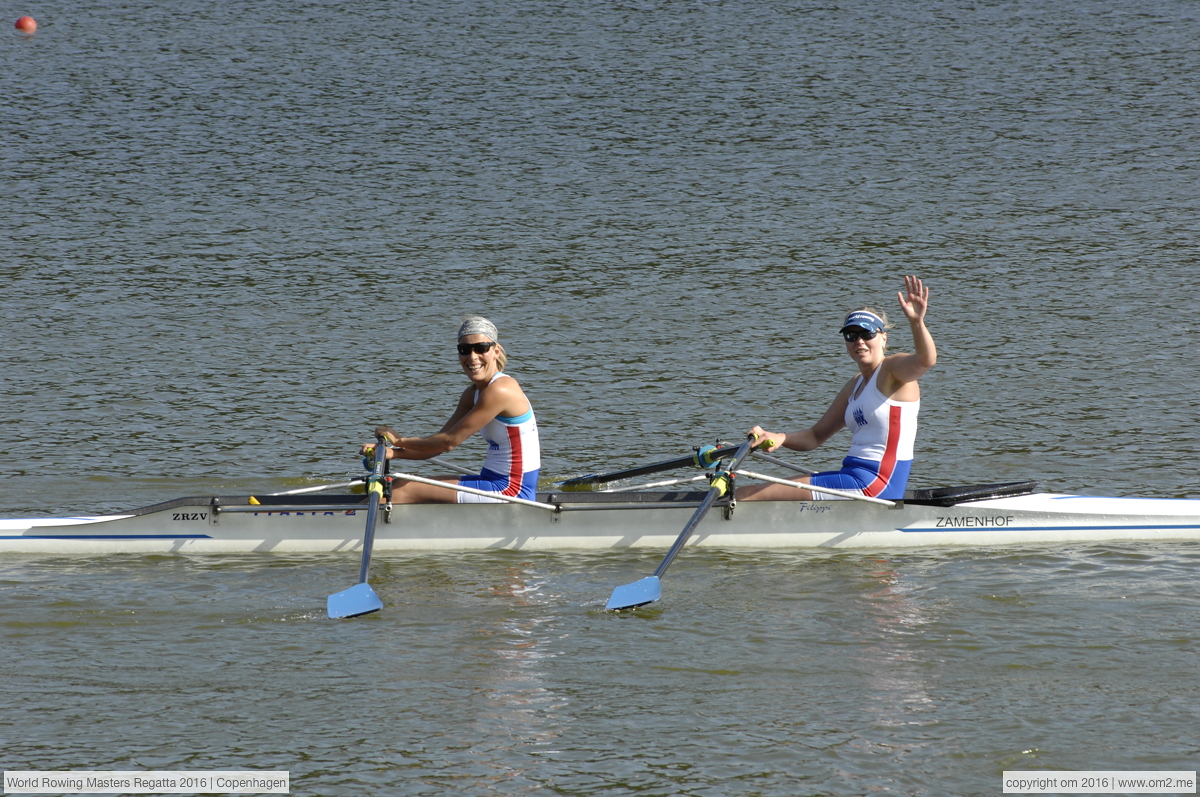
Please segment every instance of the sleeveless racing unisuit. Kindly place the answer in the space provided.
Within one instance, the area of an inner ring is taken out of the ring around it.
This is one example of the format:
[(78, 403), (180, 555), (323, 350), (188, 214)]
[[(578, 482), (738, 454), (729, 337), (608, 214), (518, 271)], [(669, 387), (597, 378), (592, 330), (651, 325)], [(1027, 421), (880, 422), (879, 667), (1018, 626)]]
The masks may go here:
[[(459, 485), (531, 500), (535, 499), (540, 462), (540, 446), (536, 419), (531, 408), (519, 417), (497, 416), (479, 431), (488, 444), (488, 449), (481, 472), (478, 476), (464, 476), (459, 479)], [(500, 500), (459, 492), (458, 503), (492, 503)], [(506, 374), (496, 373), (488, 385)], [(475, 402), (479, 401), (479, 390), (475, 391)]]
[[(876, 368), (864, 387), (862, 375), (858, 377), (845, 413), (845, 422), (853, 436), (851, 446), (840, 470), (815, 474), (811, 478), (812, 484), (859, 493), (867, 496), (895, 500), (903, 498), (912, 463), (920, 401), (902, 402), (886, 398), (876, 386), (880, 368)], [(836, 497), (814, 493), (815, 499)]]

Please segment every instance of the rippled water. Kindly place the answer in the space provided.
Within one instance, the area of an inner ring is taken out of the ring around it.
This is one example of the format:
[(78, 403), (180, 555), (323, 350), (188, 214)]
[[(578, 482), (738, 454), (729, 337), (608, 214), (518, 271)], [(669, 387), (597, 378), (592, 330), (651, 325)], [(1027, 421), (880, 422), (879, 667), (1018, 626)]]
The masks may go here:
[(676, 565), (659, 606), (620, 616), (601, 611), (611, 586), (657, 563), (652, 554), (553, 555), (506, 552), (378, 558), (373, 582), (386, 601), (385, 611), (357, 621), (331, 622), (323, 614), (324, 585), (350, 583), (350, 562), (324, 557), (117, 557), (9, 562), (0, 571), (9, 677), (5, 766), (114, 769), (241, 768), (291, 769), (293, 794), (583, 794), (596, 792), (670, 794), (997, 794), (1003, 769), (1177, 769), (1194, 761), (1197, 690), (1193, 674), (1200, 609), (1194, 586), (1200, 551), (1194, 544), (1144, 546), (868, 554), (690, 552)]
[[(757, 423), (781, 428), (811, 423), (851, 372), (833, 331), (843, 310), (867, 301), (892, 311), (903, 273), (928, 279), (940, 364), (926, 377), (914, 485), (1035, 478), (1054, 491), (1198, 498), (1196, 312), (1200, 12), (1190, 3), (529, 3), (287, 4), (266, 0), (245, 8), (144, 1), (46, 8), (35, 36), (1, 36), (4, 230), (0, 515), (117, 511), (181, 495), (277, 489), (360, 474), (353, 450), (378, 421), (418, 434), (439, 428), (464, 382), (450, 347), (458, 316), (479, 311), (494, 318), (543, 427), (546, 480), (673, 456)], [(966, 794), (995, 792), (1002, 769), (1195, 769), (1195, 546), (1158, 544), (840, 555), (689, 552), (675, 564), (659, 607), (616, 618), (598, 611), (612, 586), (655, 567), (656, 554), (383, 556), (375, 570), (385, 612), (346, 624), (322, 619), (323, 596), (352, 583), (355, 557), (11, 557), (0, 563), (0, 601), (13, 707), (0, 722), (5, 768), (290, 768), (296, 793)], [(803, 459), (823, 468), (840, 460), (844, 439)], [(474, 442), (454, 458), (478, 460)]]

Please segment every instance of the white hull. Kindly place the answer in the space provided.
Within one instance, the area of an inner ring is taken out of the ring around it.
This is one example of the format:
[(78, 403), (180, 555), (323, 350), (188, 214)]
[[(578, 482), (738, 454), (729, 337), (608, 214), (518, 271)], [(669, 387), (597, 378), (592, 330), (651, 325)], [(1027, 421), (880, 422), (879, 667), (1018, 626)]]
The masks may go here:
[[(937, 545), (996, 546), (1061, 542), (1200, 539), (1200, 500), (1109, 498), (1041, 493), (938, 506), (909, 502), (890, 508), (853, 501), (739, 502), (732, 512), (718, 503), (696, 530), (688, 545), (720, 548), (860, 548), (895, 549)], [(0, 553), (154, 553), (328, 552), (361, 550), (366, 511), (362, 496), (325, 496), (318, 498), (261, 500), (288, 501), (285, 505), (249, 505), (246, 497), (182, 499), (120, 515), (69, 518), (0, 520)], [(396, 506), (376, 527), (375, 551), (414, 551), (489, 549), (540, 550), (606, 549), (628, 547), (669, 548), (692, 515), (702, 493), (662, 493), (603, 497), (585, 493), (540, 496), (563, 507), (559, 512), (512, 504), (422, 505)]]

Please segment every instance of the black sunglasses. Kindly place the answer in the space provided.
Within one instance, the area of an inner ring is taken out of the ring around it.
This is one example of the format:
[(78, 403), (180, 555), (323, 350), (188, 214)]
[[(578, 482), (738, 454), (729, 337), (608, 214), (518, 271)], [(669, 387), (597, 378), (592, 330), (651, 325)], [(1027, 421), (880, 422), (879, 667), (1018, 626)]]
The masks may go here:
[(871, 340), (877, 336), (878, 332), (874, 330), (870, 330), (862, 328), (845, 331), (842, 334), (846, 343), (854, 342), (858, 340)]
[(468, 343), (461, 343), (457, 344), (457, 351), (460, 356), (465, 356), (472, 352), (482, 355), (498, 344), (493, 341), (484, 341), (486, 342)]

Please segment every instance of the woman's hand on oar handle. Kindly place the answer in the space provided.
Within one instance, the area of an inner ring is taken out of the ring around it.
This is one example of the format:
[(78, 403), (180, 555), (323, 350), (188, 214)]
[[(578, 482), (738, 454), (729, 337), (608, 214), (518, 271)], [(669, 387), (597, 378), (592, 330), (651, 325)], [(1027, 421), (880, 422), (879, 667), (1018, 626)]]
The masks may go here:
[(400, 435), (390, 426), (378, 426), (375, 430), (376, 441), (365, 443), (360, 447), (360, 455), (373, 458), (378, 438), (382, 436), (388, 445), (384, 452), (387, 459), (391, 459), (395, 457), (394, 450), (403, 450), (402, 447), (395, 445), (400, 439)]
[(786, 439), (786, 434), (771, 433), (759, 426), (755, 426), (750, 430), (749, 435), (755, 439), (755, 448), (770, 453), (774, 452), (783, 445)]
[[(743, 457), (755, 449), (764, 449), (768, 451), (775, 451), (784, 441), (756, 425), (747, 436), (753, 443), (749, 451), (743, 452)], [(730, 471), (722, 468), (710, 479), (710, 490), (717, 490), (719, 496), (725, 496), (732, 488)]]
[(381, 436), (385, 438), (386, 442), (390, 445), (394, 446), (399, 441), (401, 436), (390, 426), (381, 425), (375, 428), (374, 433), (376, 438)]

